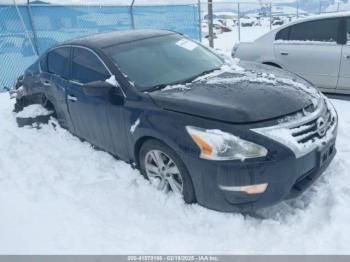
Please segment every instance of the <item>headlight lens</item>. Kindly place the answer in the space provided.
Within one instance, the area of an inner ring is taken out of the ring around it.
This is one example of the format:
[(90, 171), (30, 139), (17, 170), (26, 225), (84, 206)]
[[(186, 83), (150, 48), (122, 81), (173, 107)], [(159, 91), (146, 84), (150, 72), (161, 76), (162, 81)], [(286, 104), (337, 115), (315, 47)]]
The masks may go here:
[(219, 130), (209, 130), (191, 126), (186, 126), (186, 130), (200, 149), (201, 153), (200, 157), (205, 159), (214, 160), (239, 160), (243, 161), (249, 158), (257, 158), (266, 156), (268, 151), (265, 147), (256, 144), (242, 139), (229, 133), (223, 132)]

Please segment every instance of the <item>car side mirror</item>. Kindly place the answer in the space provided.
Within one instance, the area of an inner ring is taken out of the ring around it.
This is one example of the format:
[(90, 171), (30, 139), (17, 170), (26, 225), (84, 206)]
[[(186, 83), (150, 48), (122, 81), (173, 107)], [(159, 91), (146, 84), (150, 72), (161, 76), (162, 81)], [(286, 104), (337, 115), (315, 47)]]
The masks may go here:
[(85, 94), (85, 95), (95, 97), (101, 97), (108, 96), (109, 92), (115, 87), (109, 83), (105, 81), (92, 81), (94, 82), (90, 82), (83, 85), (83, 90)]
[(124, 104), (124, 96), (120, 88), (113, 85), (105, 81), (94, 81), (83, 85), (83, 89), (84, 93), (88, 96), (95, 97), (104, 97), (108, 99), (113, 105), (120, 105)]
[(125, 97), (123, 93), (122, 92), (121, 87), (117, 87), (113, 86), (113, 88), (109, 94), (109, 101), (110, 101), (112, 105), (123, 105), (125, 101)]

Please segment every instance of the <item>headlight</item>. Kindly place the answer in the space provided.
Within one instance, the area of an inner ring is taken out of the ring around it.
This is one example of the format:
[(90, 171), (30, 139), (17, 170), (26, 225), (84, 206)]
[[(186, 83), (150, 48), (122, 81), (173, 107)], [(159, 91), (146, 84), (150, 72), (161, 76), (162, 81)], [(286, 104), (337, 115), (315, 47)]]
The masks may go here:
[(241, 160), (243, 161), (248, 158), (256, 158), (263, 157), (267, 155), (267, 149), (262, 146), (256, 144), (242, 139), (229, 133), (223, 132), (219, 130), (208, 130), (191, 126), (186, 126), (186, 130), (190, 135), (195, 143), (197, 144), (201, 151), (200, 157), (205, 159), (214, 160)]

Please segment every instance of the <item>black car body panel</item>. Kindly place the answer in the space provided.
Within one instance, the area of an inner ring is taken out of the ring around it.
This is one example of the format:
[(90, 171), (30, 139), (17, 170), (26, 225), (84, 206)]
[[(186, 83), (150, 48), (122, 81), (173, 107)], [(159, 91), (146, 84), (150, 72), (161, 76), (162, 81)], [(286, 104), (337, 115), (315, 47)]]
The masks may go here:
[[(82, 86), (74, 81), (45, 72), (45, 64), (41, 63), (52, 48), (34, 64), (26, 70), (23, 81), (23, 98), (34, 99), (44, 95), (54, 106), (59, 123), (77, 136), (129, 163), (139, 164), (138, 153), (142, 143), (151, 138), (160, 140), (171, 148), (180, 156), (191, 176), (198, 203), (209, 208), (222, 211), (248, 211), (267, 206), (296, 195), (295, 189), (299, 184), (301, 193), (312, 183), (301, 183), (303, 179), (317, 178), (333, 158), (336, 151), (334, 145), (336, 134), (324, 145), (298, 158), (290, 147), (283, 143), (254, 132), (254, 129), (278, 124), (280, 117), (288, 116), (303, 110), (313, 104), (315, 98), (313, 94), (287, 83), (269, 83), (242, 79), (230, 82), (226, 80), (242, 77), (241, 73), (223, 73), (220, 77), (226, 84), (218, 82), (213, 84), (210, 77), (184, 85), (186, 88), (175, 88), (163, 91), (145, 92), (137, 91), (130, 81), (101, 49), (105, 46), (152, 37), (158, 37), (176, 34), (172, 32), (157, 30), (138, 30), (123, 32), (114, 32), (66, 42), (56, 47), (85, 48), (97, 55), (115, 77), (118, 84), (113, 91), (119, 96), (122, 102), (116, 103), (110, 99), (110, 94), (98, 96), (86, 96)], [(213, 161), (200, 158), (200, 150), (186, 131), (186, 126), (195, 126), (203, 128), (220, 130), (265, 147), (269, 151), (265, 158), (225, 161)], [(259, 75), (264, 72), (289, 79), (294, 82), (309, 85), (305, 81), (289, 73), (269, 67), (242, 62), (239, 65), (251, 74)], [(234, 186), (252, 185), (260, 183), (270, 183), (266, 193), (255, 195), (248, 195), (238, 192), (228, 192), (221, 189), (219, 185)], [(322, 164), (321, 155), (328, 152)]]
[(156, 104), (165, 109), (196, 115), (233, 123), (247, 123), (263, 121), (287, 115), (298, 111), (311, 105), (312, 103), (311, 97), (306, 93), (302, 93), (297, 89), (290, 85), (283, 84), (273, 85), (275, 84), (253, 82), (248, 80), (242, 80), (238, 82), (233, 81), (241, 76), (225, 73), (221, 77), (218, 83), (211, 84), (209, 80), (200, 81), (186, 85), (186, 89), (177, 88), (166, 91), (159, 91), (150, 93)]

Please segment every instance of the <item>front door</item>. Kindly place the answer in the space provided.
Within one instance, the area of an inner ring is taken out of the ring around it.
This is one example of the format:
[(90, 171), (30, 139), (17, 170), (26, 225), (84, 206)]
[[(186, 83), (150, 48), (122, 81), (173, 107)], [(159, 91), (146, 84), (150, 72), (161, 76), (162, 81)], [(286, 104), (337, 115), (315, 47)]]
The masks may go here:
[(104, 81), (110, 77), (110, 73), (108, 71), (95, 54), (87, 49), (78, 47), (74, 47), (72, 51), (72, 66), (70, 83), (67, 89), (66, 96), (69, 111), (74, 124), (76, 135), (90, 142), (94, 145), (111, 152), (114, 148), (110, 142), (111, 138), (110, 126), (107, 117), (107, 106), (109, 102), (106, 97), (88, 96), (84, 93), (83, 86), (84, 84), (96, 81)]

